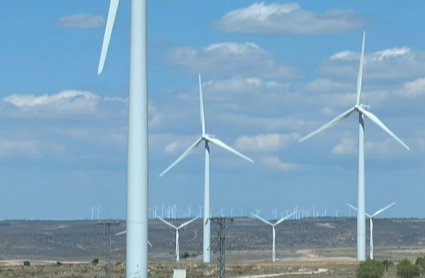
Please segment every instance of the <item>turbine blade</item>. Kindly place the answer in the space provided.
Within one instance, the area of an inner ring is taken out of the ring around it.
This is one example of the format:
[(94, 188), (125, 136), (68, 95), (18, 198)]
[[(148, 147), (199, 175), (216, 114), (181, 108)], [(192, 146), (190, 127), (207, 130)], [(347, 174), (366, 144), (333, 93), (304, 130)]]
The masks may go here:
[(199, 83), (200, 101), (200, 116), (202, 132), (202, 135), (205, 135), (205, 120), (204, 111), (203, 100), (202, 87), (201, 76), (199, 72)]
[(356, 108), (352, 107), (338, 116), (336, 117), (332, 120), (316, 130), (312, 132), (306, 136), (300, 139), (299, 142), (301, 142), (311, 137), (316, 134), (321, 132), (329, 128), (345, 119), (352, 113), (356, 110), (354, 109)]
[(167, 221), (160, 217), (158, 217), (158, 219), (165, 223), (167, 225), (175, 229), (179, 229), (177, 227)]
[(152, 246), (152, 245), (148, 239), (148, 243), (151, 248)]
[(112, 32), (116, 14), (118, 8), (119, 0), (110, 0), (110, 4), (109, 9), (106, 25), (104, 36), (101, 53), (98, 68), (98, 75), (102, 72), (106, 58), (109, 44)]
[(365, 33), (364, 31), (363, 36), (362, 48), (361, 52), (359, 69), (357, 83), (357, 92), (356, 105), (359, 105), (361, 96), (362, 79), (363, 71), (364, 54), (365, 40)]
[(178, 227), (178, 229), (182, 228), (187, 225), (198, 219), (200, 217), (195, 217), (197, 218), (194, 218), (182, 224)]
[(253, 213), (250, 214), (259, 220), (263, 222), (272, 226), (274, 225), (270, 222), (257, 215)]
[(357, 208), (348, 203), (346, 203), (347, 205), (348, 206), (354, 210), (357, 211)]
[(410, 150), (410, 148), (400, 139), (387, 127), (372, 113), (359, 106), (358, 109), (363, 114), (384, 131), (392, 137), (403, 146), (408, 150)]
[(253, 163), (253, 160), (244, 155), (227, 145), (223, 142), (215, 138), (208, 138), (210, 137), (206, 138), (208, 141), (222, 148), (239, 156)]
[(124, 234), (126, 234), (126, 230), (119, 232), (114, 235), (118, 236)]
[(297, 213), (295, 211), (290, 214), (282, 218), (275, 223), (274, 226), (276, 226), (293, 215), (293, 214)]
[(394, 202), (389, 205), (381, 209), (374, 213), (371, 217), (374, 217), (386, 210), (395, 204), (397, 202)]
[(159, 177), (161, 177), (162, 176), (172, 168), (186, 157), (192, 153), (200, 143), (202, 140), (202, 138), (198, 138), (183, 154), (179, 157), (166, 169), (161, 173)]

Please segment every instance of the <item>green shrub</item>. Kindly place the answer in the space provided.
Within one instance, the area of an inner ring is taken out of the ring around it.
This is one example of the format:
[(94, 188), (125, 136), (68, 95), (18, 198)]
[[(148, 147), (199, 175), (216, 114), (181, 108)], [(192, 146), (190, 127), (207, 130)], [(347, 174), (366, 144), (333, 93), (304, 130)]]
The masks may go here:
[(57, 261), (56, 264), (58, 266), (62, 266), (63, 264), (59, 261)]
[(389, 260), (383, 260), (382, 263), (386, 271), (388, 272), (389, 268), (390, 267), (394, 265), (393, 261)]
[(405, 259), (404, 258), (397, 266), (397, 271), (396, 275), (399, 277), (404, 278), (408, 278), (419, 277), (420, 275), (420, 271), (418, 265), (412, 264), (409, 260)]
[(23, 264), (25, 266), (30, 266), (30, 261), (24, 261)]
[(97, 265), (99, 263), (99, 259), (98, 258), (94, 258), (92, 261), (92, 265)]
[(365, 261), (360, 263), (359, 267), (357, 268), (356, 275), (357, 278), (380, 278), (383, 276), (384, 272), (384, 266), (381, 262), (369, 259)]

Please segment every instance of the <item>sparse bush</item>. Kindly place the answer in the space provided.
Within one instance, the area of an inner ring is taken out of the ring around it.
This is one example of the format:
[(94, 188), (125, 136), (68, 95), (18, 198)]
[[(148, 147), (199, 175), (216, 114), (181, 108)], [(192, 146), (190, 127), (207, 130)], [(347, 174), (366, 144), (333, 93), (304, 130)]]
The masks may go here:
[(356, 272), (356, 277), (359, 278), (381, 278), (384, 274), (384, 268), (383, 264), (378, 261), (368, 259), (367, 261), (361, 262)]
[(383, 260), (382, 263), (387, 273), (389, 269), (389, 267), (390, 267), (394, 265), (393, 261), (389, 260)]
[(416, 265), (420, 266), (421, 268), (425, 270), (425, 257), (417, 257), (415, 264)]
[(94, 266), (98, 264), (99, 263), (99, 259), (98, 258), (94, 258), (92, 261), (92, 265), (94, 265)]
[(30, 266), (30, 261), (24, 261), (23, 264), (25, 266)]
[(59, 261), (57, 261), (56, 264), (58, 266), (62, 266), (63, 264)]
[(404, 258), (397, 266), (397, 271), (396, 275), (399, 277), (404, 278), (408, 278), (419, 277), (420, 275), (420, 271), (418, 265), (412, 264), (409, 260), (405, 259)]
[(181, 254), (181, 258), (185, 259), (185, 260), (190, 256), (188, 252), (185, 252), (182, 256)]

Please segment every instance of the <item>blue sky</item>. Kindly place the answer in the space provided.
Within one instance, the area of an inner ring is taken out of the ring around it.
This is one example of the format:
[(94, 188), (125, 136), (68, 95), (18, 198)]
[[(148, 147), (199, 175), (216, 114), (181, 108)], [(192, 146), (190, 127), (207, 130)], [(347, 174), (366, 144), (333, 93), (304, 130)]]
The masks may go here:
[[(346, 202), (357, 204), (357, 118), (354, 114), (344, 122), (302, 143), (298, 143), (299, 139), (354, 105), (356, 83), (362, 34), (366, 30), (365, 62), (362, 99), (383, 122), (411, 148), (409, 152), (366, 119), (366, 211), (370, 213), (394, 201), (396, 205), (385, 213), (384, 217), (424, 217), (422, 201), (424, 173), (425, 133), (423, 103), (425, 99), (425, 36), (420, 24), (425, 4), (421, 1), (321, 1), (274, 2), (230, 1), (194, 1), (148, 1), (149, 116), (150, 132), (150, 208), (177, 204), (179, 216), (186, 214), (189, 204), (196, 215), (203, 200), (203, 152), (201, 148), (161, 178), (157, 176), (184, 151), (200, 133), (197, 74), (202, 73), (207, 131), (253, 159), (254, 165), (214, 147), (211, 152), (211, 202), (213, 216), (219, 214), (221, 206), (229, 216), (231, 207), (246, 214), (261, 208), (261, 216), (270, 217), (272, 208), (278, 207), (279, 213), (296, 207), (312, 210), (313, 206), (329, 214), (349, 215)], [(96, 74), (109, 0), (67, 1), (59, 5), (53, 0), (0, 2), (1, 34), (0, 71), (2, 78), (0, 89), (0, 218), (67, 219), (91, 218), (92, 207), (100, 207), (100, 218), (125, 218), (126, 153), (129, 40), (129, 1), (121, 0), (103, 75)]]

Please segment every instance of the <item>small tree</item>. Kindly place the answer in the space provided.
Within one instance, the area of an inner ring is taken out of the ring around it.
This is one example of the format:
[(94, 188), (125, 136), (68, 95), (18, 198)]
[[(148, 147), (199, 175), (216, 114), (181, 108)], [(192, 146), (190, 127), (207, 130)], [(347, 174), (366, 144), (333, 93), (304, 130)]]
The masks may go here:
[(96, 258), (92, 260), (92, 265), (97, 265), (99, 263), (99, 259), (97, 258)]
[(185, 252), (182, 256), (181, 254), (181, 258), (185, 259), (185, 260), (191, 255), (187, 252)]
[(389, 269), (389, 267), (390, 267), (394, 265), (393, 261), (389, 260), (383, 260), (382, 263), (387, 273)]
[(381, 278), (384, 274), (384, 267), (382, 263), (378, 261), (368, 259), (367, 261), (361, 262), (357, 270), (356, 275), (357, 278)]
[(397, 266), (397, 271), (396, 275), (399, 277), (404, 278), (408, 278), (419, 277), (420, 275), (420, 271), (418, 266), (414, 264), (412, 264), (409, 260), (405, 259), (404, 258)]
[(58, 266), (62, 266), (63, 264), (59, 261), (57, 261), (56, 264)]
[(23, 264), (25, 266), (30, 266), (30, 261), (24, 261)]

